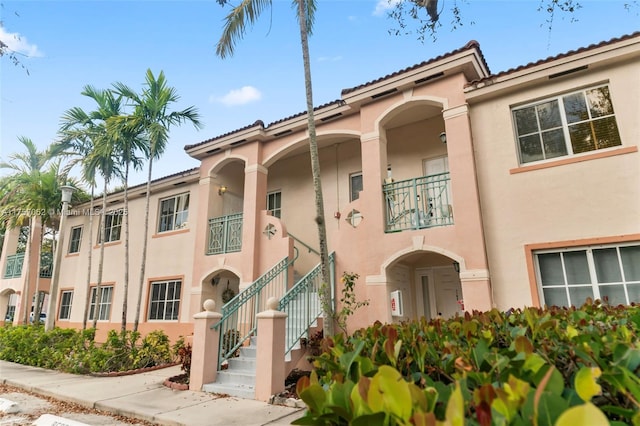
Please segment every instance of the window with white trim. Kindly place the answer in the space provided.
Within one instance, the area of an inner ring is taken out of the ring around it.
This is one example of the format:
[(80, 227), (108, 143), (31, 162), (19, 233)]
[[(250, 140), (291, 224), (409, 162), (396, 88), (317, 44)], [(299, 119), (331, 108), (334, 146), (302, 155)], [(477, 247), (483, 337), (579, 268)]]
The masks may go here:
[(69, 244), (68, 253), (78, 253), (80, 249), (80, 245), (82, 233), (82, 226), (78, 226), (71, 229), (71, 234)]
[(160, 200), (160, 206), (158, 226), (158, 232), (164, 232), (184, 228), (187, 224), (189, 208), (189, 193), (186, 193)]
[(516, 133), (520, 163), (526, 163), (587, 152), (621, 145), (621, 141), (608, 86), (602, 85), (558, 96), (512, 109), (513, 120)]
[(73, 296), (73, 291), (62, 291), (61, 294), (59, 313), (59, 320), (70, 320), (70, 314)]
[(550, 306), (581, 306), (588, 298), (606, 300), (611, 305), (627, 305), (633, 302), (640, 303), (640, 243), (579, 247), (558, 251), (540, 251), (535, 253), (537, 280), (541, 298), (542, 304)]
[(267, 194), (267, 210), (273, 217), (281, 218), (281, 212), (282, 208), (281, 204), (282, 200), (282, 196), (281, 191), (274, 191)]
[(120, 240), (122, 221), (122, 219), (125, 211), (121, 210), (111, 211), (113, 212), (107, 212), (104, 218), (104, 232), (100, 234), (99, 238), (98, 243), (101, 243), (101, 238), (103, 234), (105, 236), (104, 241), (107, 242), (111, 242)]
[(177, 320), (180, 306), (181, 284), (181, 280), (170, 280), (166, 281), (160, 281), (152, 282), (150, 292), (148, 316), (148, 320)]
[(97, 310), (98, 314), (98, 320), (109, 320), (110, 316), (110, 311), (112, 300), (113, 290), (113, 286), (100, 286), (100, 295), (97, 299), (97, 287), (91, 287), (91, 299), (89, 317), (90, 320), (93, 320)]
[(362, 172), (356, 172), (358, 173), (353, 173), (349, 175), (350, 187), (350, 202), (358, 199), (360, 194), (359, 194), (363, 189), (363, 179)]

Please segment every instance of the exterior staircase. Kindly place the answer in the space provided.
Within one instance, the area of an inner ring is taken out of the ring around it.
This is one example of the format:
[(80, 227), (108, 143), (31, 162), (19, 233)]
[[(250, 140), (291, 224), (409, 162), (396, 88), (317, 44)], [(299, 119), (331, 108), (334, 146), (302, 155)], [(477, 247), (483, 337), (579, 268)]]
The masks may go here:
[(218, 371), (216, 382), (204, 385), (202, 390), (208, 392), (222, 394), (249, 399), (254, 399), (255, 395), (255, 384), (257, 340), (255, 336), (250, 338), (250, 345), (239, 348), (239, 356), (227, 359), (228, 369)]
[[(306, 348), (300, 348), (300, 338), (309, 335), (309, 330), (318, 326), (318, 318), (321, 314), (321, 305), (318, 295), (321, 280), (319, 264), (286, 292), (281, 292), (279, 310), (288, 314), (285, 324), (285, 356), (282, 361), (285, 365), (285, 372), (290, 372), (305, 353)], [(237, 345), (220, 355), (218, 365), (227, 365), (226, 369), (218, 371), (216, 382), (202, 385), (203, 391), (251, 399), (255, 399), (257, 343), (255, 317), (251, 321), (253, 327), (245, 337), (240, 337)], [(266, 299), (272, 282), (285, 273), (289, 262), (282, 261), (250, 287), (223, 306), (222, 312), (223, 316), (220, 322), (214, 326), (222, 335), (237, 330), (238, 312), (241, 312), (248, 301), (258, 301)], [(333, 253), (329, 258), (333, 266)], [(233, 356), (237, 351), (240, 356)], [(255, 313), (257, 309), (249, 309)]]

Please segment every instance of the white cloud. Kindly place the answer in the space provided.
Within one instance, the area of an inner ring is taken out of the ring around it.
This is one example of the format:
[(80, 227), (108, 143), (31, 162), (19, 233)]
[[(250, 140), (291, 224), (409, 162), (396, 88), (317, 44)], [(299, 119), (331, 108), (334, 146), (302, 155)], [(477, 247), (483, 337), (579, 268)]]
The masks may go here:
[(336, 56), (330, 57), (326, 56), (322, 56), (318, 58), (318, 62), (336, 62), (342, 60), (342, 56)]
[(0, 39), (5, 45), (6, 43), (8, 49), (14, 52), (22, 54), (28, 57), (40, 57), (44, 55), (40, 52), (36, 44), (31, 44), (27, 41), (26, 37), (22, 36), (18, 33), (11, 33), (6, 31), (4, 27), (0, 26)]
[(382, 16), (386, 14), (386, 12), (387, 12), (395, 7), (395, 5), (402, 1), (403, 0), (378, 0), (378, 1), (374, 10), (372, 13), (375, 16)]
[(217, 97), (213, 95), (209, 98), (210, 102), (218, 102), (228, 106), (243, 105), (252, 102), (260, 100), (262, 98), (262, 94), (259, 90), (254, 87), (250, 86), (244, 86), (239, 89), (234, 89), (230, 91), (225, 95), (221, 97)]

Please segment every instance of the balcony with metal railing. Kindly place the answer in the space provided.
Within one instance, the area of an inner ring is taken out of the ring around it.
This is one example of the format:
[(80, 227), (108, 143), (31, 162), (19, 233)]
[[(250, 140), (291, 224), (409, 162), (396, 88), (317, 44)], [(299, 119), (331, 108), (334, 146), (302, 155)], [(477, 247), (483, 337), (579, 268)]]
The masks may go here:
[[(4, 279), (18, 278), (22, 275), (25, 253), (18, 253), (7, 256), (5, 268), (3, 276)], [(52, 278), (53, 260), (53, 255), (49, 252), (43, 252), (40, 257), (39, 272), (41, 278)]]
[(385, 201), (386, 219), (385, 232), (397, 232), (407, 230), (414, 230), (453, 224), (453, 211), (449, 185), (450, 175), (448, 172), (384, 184), (383, 193)]
[(239, 252), (242, 248), (242, 235), (243, 213), (228, 215), (209, 219), (209, 235), (206, 255), (211, 255), (235, 252)]
[(6, 263), (3, 278), (7, 279), (20, 277), (22, 273), (22, 269), (25, 255), (25, 253), (17, 253), (12, 255), (8, 255), (6, 259)]

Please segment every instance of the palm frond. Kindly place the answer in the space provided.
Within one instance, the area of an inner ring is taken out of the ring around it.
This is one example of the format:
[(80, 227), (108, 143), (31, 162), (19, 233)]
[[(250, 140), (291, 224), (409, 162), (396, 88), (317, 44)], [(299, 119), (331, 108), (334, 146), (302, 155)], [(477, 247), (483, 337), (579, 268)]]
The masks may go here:
[(216, 46), (216, 54), (223, 59), (233, 55), (237, 42), (243, 38), (246, 33), (248, 25), (253, 25), (264, 10), (272, 5), (272, 0), (242, 0), (238, 6), (233, 7), (228, 15), (226, 16), (222, 34)]

